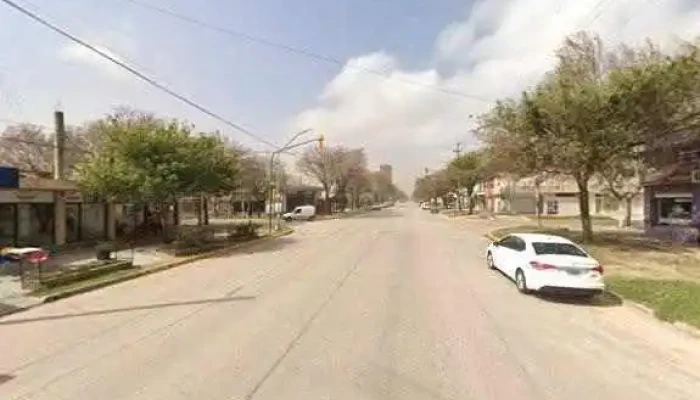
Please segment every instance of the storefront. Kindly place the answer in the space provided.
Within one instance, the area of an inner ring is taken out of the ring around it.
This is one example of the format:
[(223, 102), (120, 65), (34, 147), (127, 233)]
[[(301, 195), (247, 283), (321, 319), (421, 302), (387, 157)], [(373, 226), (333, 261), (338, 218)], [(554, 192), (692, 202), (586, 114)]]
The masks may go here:
[[(0, 246), (48, 246), (55, 243), (55, 215), (54, 192), (22, 189), (0, 190)], [(105, 203), (89, 202), (84, 202), (79, 192), (66, 192), (66, 231), (65, 238), (67, 243), (100, 240), (106, 238), (106, 207)]]

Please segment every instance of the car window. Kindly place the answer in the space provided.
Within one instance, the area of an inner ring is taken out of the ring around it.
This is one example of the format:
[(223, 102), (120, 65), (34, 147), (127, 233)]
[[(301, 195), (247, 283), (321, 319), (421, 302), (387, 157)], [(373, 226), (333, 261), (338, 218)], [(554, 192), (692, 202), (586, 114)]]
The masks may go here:
[(534, 250), (537, 255), (565, 255), (583, 257), (589, 256), (581, 249), (579, 247), (569, 243), (541, 242), (533, 242), (532, 245)]
[(518, 238), (514, 236), (507, 236), (506, 238), (502, 239), (499, 243), (499, 245), (510, 249), (517, 250), (518, 250), (519, 247), (518, 242)]
[(526, 244), (524, 240), (520, 238), (516, 237), (514, 237), (514, 244), (513, 249), (519, 251), (524, 251), (526, 248)]
[(294, 212), (296, 214), (301, 213), (302, 210), (300, 209), (295, 209)]

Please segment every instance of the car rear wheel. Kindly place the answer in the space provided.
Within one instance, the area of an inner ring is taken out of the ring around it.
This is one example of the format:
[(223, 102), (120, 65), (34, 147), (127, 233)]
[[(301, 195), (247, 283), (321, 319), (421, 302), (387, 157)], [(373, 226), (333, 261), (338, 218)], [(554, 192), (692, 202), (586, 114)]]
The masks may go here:
[(493, 270), (497, 268), (496, 267), (493, 261), (493, 258), (491, 253), (490, 251), (487, 255), (487, 266), (491, 269)]
[(528, 288), (527, 289), (527, 284), (526, 279), (524, 273), (521, 269), (517, 269), (515, 279), (517, 288), (521, 293), (526, 294), (530, 292)]

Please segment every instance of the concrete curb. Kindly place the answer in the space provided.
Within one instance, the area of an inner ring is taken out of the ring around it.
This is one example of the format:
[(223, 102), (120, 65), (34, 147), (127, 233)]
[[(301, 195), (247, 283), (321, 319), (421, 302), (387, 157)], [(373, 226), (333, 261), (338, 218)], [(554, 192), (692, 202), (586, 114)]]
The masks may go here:
[[(700, 338), (700, 329), (683, 322), (668, 322), (658, 319), (654, 310), (642, 304), (626, 299), (622, 295), (610, 290), (606, 291), (623, 300), (623, 305), (629, 306), (654, 317), (658, 321), (665, 323), (680, 331), (696, 338)], [(487, 233), (483, 236), (492, 241), (498, 240), (495, 236), (490, 233)]]
[[(106, 280), (87, 284), (83, 286), (72, 288), (65, 291), (47, 296), (42, 299), (34, 305), (24, 308), (14, 310), (10, 313), (22, 312), (39, 305), (52, 302), (114, 285), (144, 276), (153, 274), (174, 268), (197, 261), (229, 253), (242, 248), (255, 245), (262, 243), (292, 234), (294, 230), (289, 228), (284, 231), (268, 236), (246, 242), (235, 244), (234, 245), (204, 253), (186, 257), (186, 258), (163, 263), (147, 267), (143, 270), (133, 271), (132, 273)], [(9, 313), (3, 315), (9, 315)]]

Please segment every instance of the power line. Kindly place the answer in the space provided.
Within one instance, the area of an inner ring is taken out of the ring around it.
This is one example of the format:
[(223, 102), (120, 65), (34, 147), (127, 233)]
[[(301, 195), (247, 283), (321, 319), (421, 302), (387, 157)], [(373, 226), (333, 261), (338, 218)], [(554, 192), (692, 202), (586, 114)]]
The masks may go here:
[(438, 91), (447, 94), (490, 103), (494, 99), (488, 99), (484, 97), (470, 94), (459, 91), (419, 82), (414, 80), (393, 76), (385, 72), (373, 69), (347, 63), (339, 59), (297, 47), (276, 42), (224, 27), (214, 25), (204, 21), (161, 7), (150, 4), (137, 0), (122, 0), (143, 8), (207, 29), (243, 39), (253, 43), (259, 44), (275, 48), (316, 60), (342, 67), (353, 69), (379, 76), (389, 80), (393, 80)]
[[(588, 15), (589, 16), (588, 21), (584, 26), (589, 26), (596, 22), (598, 18), (604, 14), (606, 8), (610, 5), (610, 0), (599, 0), (599, 2), (593, 7)], [(606, 3), (608, 4), (603, 4)]]
[(11, 0), (0, 0), (4, 3), (44, 26), (80, 45), (127, 71), (152, 86), (157, 88), (184, 103), (215, 119), (240, 132), (260, 142), (277, 149), (277, 145), (255, 134), (238, 124), (234, 123), (188, 98), (178, 93), (125, 63), (100, 50), (89, 43), (71, 34), (65, 30), (49, 22)]

